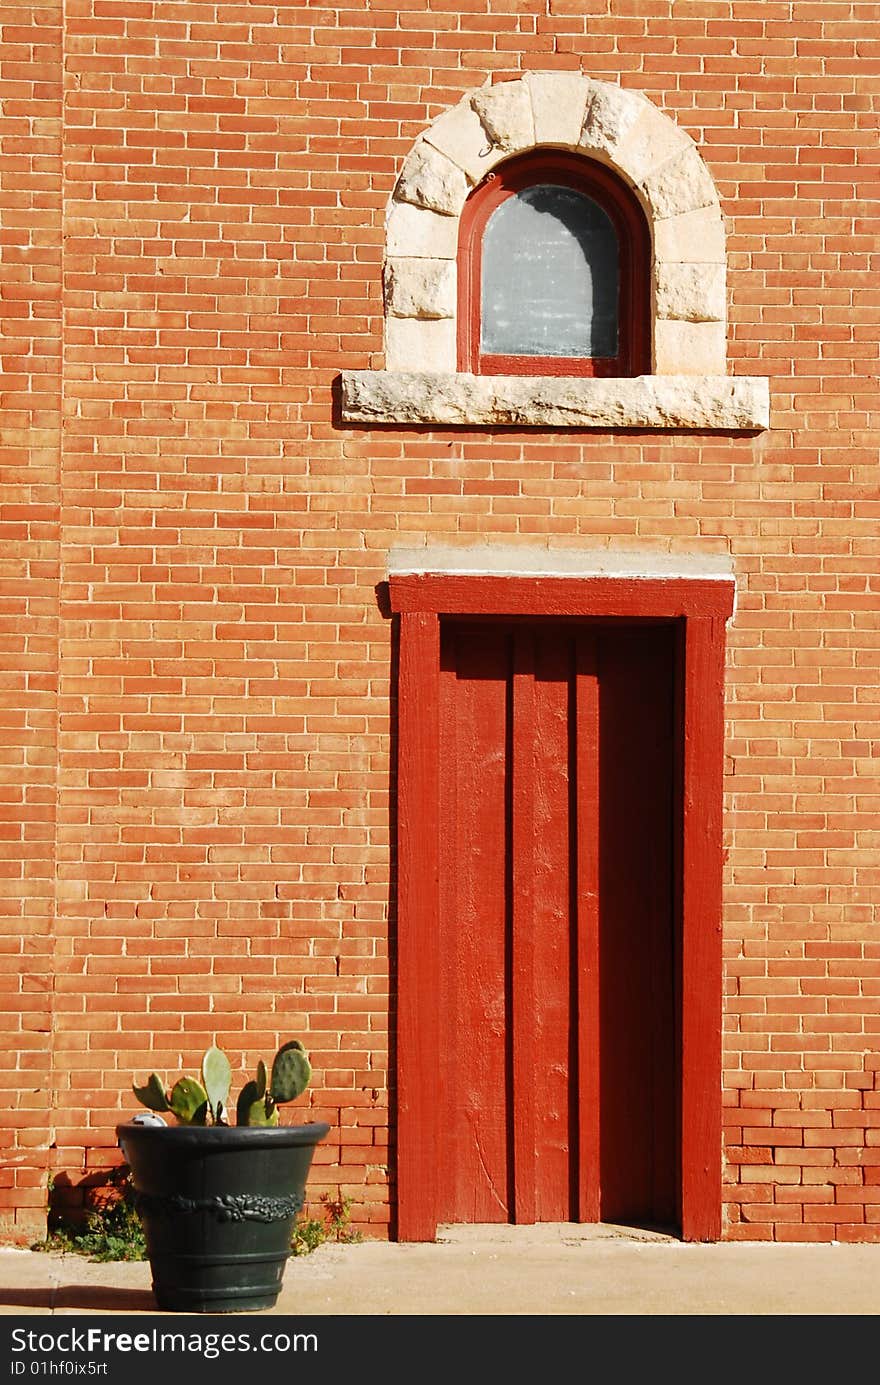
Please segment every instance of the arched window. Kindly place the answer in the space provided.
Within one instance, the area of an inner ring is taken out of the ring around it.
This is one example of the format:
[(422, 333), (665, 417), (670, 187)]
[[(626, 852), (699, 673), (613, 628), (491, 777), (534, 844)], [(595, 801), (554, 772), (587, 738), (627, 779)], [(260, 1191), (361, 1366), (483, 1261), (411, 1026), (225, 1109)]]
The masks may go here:
[(459, 369), (474, 373), (597, 376), (626, 376), (650, 371), (650, 241), (645, 217), (632, 194), (612, 172), (591, 160), (545, 149), (510, 160), (490, 173), (468, 199), (461, 218), (459, 244)]
[(768, 378), (728, 373), (725, 225), (713, 179), (693, 140), (642, 93), (574, 72), (527, 72), (521, 77), (474, 88), (432, 121), (406, 154), (387, 207), (383, 271), (384, 369), (342, 371), (340, 413), (347, 423), (683, 430), (750, 431), (769, 427)]

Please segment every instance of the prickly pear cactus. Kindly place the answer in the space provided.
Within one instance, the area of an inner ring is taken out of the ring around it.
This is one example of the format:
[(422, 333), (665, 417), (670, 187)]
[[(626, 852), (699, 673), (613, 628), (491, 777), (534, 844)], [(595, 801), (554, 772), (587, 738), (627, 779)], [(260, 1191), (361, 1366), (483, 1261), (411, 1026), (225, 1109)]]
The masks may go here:
[[(159, 1075), (153, 1072), (144, 1086), (133, 1085), (133, 1091), (138, 1100), (151, 1111), (162, 1112), (171, 1111), (181, 1124), (228, 1124), (228, 1104), (232, 1072), (228, 1057), (214, 1044), (204, 1055), (201, 1068), (202, 1083), (189, 1076), (180, 1077), (168, 1094)], [(279, 1122), (278, 1105), (295, 1100), (308, 1086), (312, 1073), (308, 1057), (300, 1040), (291, 1040), (280, 1047), (274, 1058), (270, 1079), (264, 1061), (258, 1061), (255, 1078), (245, 1082), (236, 1101), (236, 1121), (240, 1126), (277, 1126)]]
[(311, 1067), (302, 1044), (296, 1039), (283, 1045), (276, 1054), (273, 1062), (270, 1086), (270, 1094), (273, 1101), (280, 1104), (295, 1100), (306, 1088), (311, 1078)]

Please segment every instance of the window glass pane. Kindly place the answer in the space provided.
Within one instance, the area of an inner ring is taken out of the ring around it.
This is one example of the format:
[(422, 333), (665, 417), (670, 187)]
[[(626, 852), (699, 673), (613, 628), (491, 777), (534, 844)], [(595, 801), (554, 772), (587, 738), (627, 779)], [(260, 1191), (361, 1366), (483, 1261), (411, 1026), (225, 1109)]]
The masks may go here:
[(506, 199), (489, 218), (482, 242), (481, 350), (490, 354), (577, 357), (615, 357), (618, 351), (618, 238), (609, 217), (594, 200), (569, 187), (544, 184), (531, 186)]

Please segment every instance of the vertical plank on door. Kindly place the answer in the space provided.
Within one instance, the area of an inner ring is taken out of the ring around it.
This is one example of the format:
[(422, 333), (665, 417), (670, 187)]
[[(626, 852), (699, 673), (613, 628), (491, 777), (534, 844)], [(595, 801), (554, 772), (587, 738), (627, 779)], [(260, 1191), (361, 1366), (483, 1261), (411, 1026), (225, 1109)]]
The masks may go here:
[(572, 662), (570, 640), (561, 637), (559, 626), (535, 630), (534, 718), (530, 726), (516, 727), (514, 733), (533, 737), (535, 760), (534, 792), (533, 893), (535, 1004), (534, 1080), (537, 1088), (535, 1168), (536, 1190), (535, 1216), (539, 1221), (566, 1221), (572, 1216), (571, 1197), (570, 1125), (572, 1117), (571, 1076), (573, 1041), (571, 1021), (571, 863), (569, 767), (569, 704)]
[(460, 622), (445, 631), (441, 659), (441, 836), (443, 844), (443, 878), (441, 898), (442, 978), (440, 995), (433, 999), (440, 1012), (447, 1067), (442, 1066), (436, 1099), (441, 1112), (443, 1181), (439, 1190), (440, 1221), (471, 1223), (508, 1221), (510, 1200), (509, 1186), (506, 958), (507, 909), (506, 850), (506, 787), (507, 691), (510, 661), (510, 637), (504, 629)]
[(541, 1085), (535, 1064), (535, 990), (534, 867), (535, 831), (534, 806), (536, 762), (536, 747), (533, 731), (535, 714), (534, 647), (532, 632), (521, 626), (514, 635), (511, 717), (511, 786), (509, 827), (511, 858), (511, 1041), (514, 1180), (514, 1221), (528, 1225), (536, 1221), (536, 1102)]
[(596, 636), (583, 630), (577, 633), (574, 696), (574, 763), (575, 767), (574, 842), (575, 894), (572, 923), (575, 933), (576, 997), (574, 1023), (577, 1035), (576, 1074), (577, 1106), (577, 1186), (576, 1217), (581, 1222), (597, 1222), (600, 1216), (600, 1095), (599, 1072), (600, 1016), (599, 967), (599, 704)]
[(438, 756), (439, 744), (438, 678), (440, 657), (439, 620), (433, 613), (411, 612), (400, 616), (398, 753), (397, 897), (398, 901), (397, 947), (398, 1157), (397, 1161), (398, 1237), (402, 1240), (433, 1240), (436, 1234), (438, 1113), (434, 1093), (439, 1077), (440, 1018), (436, 1007), (436, 979), (440, 965), (437, 884), (439, 868)]
[(677, 1057), (675, 968), (677, 959), (675, 882), (673, 842), (680, 829), (674, 815), (680, 806), (674, 784), (676, 737), (674, 725), (675, 697), (674, 661), (675, 637), (669, 627), (646, 631), (643, 646), (643, 677), (652, 689), (652, 728), (655, 739), (648, 749), (654, 806), (652, 851), (646, 867), (654, 907), (650, 914), (650, 934), (647, 944), (650, 954), (651, 994), (651, 1019), (654, 1037), (652, 1049), (652, 1110), (645, 1114), (653, 1133), (652, 1188), (653, 1219), (669, 1227), (678, 1221), (680, 1208), (678, 1166), (680, 1147), (678, 1132), (680, 1105)]

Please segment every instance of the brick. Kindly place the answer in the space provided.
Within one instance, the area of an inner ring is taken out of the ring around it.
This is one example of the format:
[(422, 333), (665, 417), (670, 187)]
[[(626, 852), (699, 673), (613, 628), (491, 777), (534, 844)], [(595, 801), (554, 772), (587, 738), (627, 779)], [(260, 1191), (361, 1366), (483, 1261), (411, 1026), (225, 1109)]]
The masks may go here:
[[(189, 3), (146, 33), (142, 15), (92, 0), (64, 8), (53, 0), (32, 13), (7, 7), (2, 37), (0, 384), (0, 644), (4, 656), (0, 788), (0, 948), (10, 979), (3, 1010), (0, 1236), (25, 1244), (43, 1231), (48, 1169), (80, 1181), (113, 1164), (115, 1115), (145, 1057), (171, 1071), (195, 1061), (218, 1024), (242, 1071), (292, 1027), (309, 1039), (320, 1083), (303, 1112), (328, 1114), (336, 1136), (318, 1162), (316, 1187), (351, 1192), (358, 1227), (387, 1236), (395, 1202), (385, 1152), (394, 1132), (392, 935), (393, 631), (377, 600), (390, 547), (476, 544), (731, 555), (737, 579), (737, 613), (728, 627), (724, 837), (726, 1239), (880, 1241), (877, 1017), (875, 716), (876, 706), (876, 249), (867, 193), (877, 137), (865, 84), (864, 16), (841, 5), (675, 5), (660, 15), (564, 0), (538, 16), (521, 5), (440, 0), (406, 17), (413, 41), (400, 48), (400, 14), (383, 0), (366, 12), (301, 8), (294, 26)], [(384, 338), (383, 260), (455, 261), (459, 215), (472, 185), (532, 138), (567, 149), (581, 140), (606, 166), (617, 161), (651, 213), (664, 322), (655, 343), (663, 367), (769, 382), (770, 428), (757, 432), (528, 426), (524, 419), (353, 427), (339, 419), (336, 378), (349, 371), (456, 369), (454, 319), (398, 319)]]

